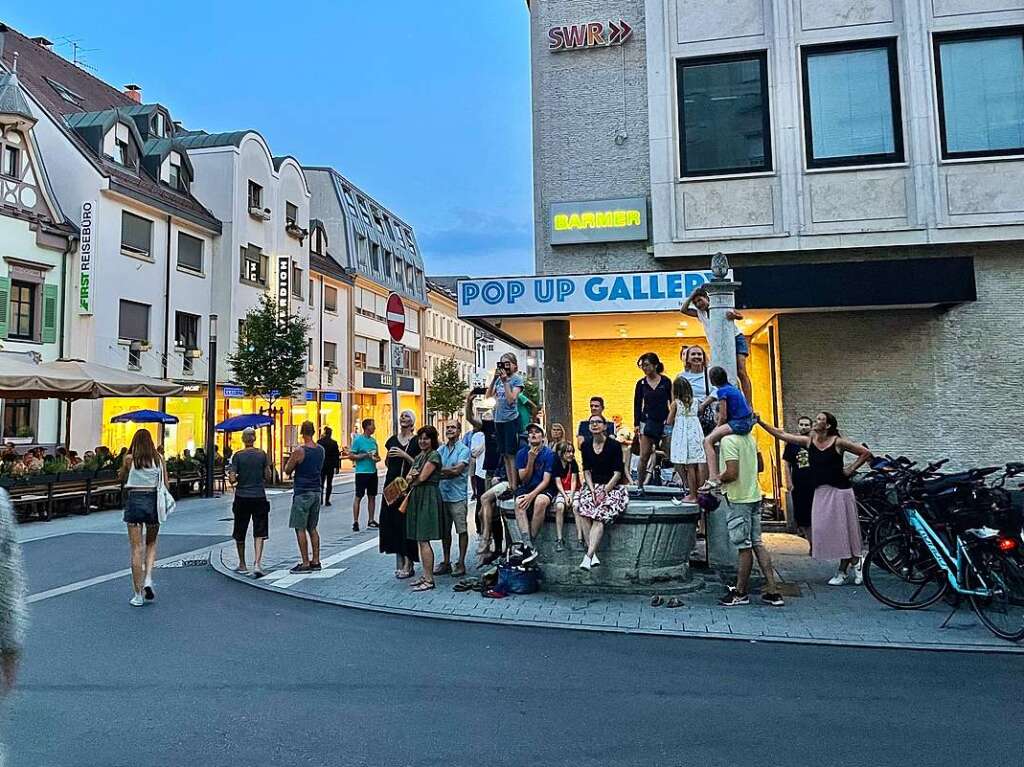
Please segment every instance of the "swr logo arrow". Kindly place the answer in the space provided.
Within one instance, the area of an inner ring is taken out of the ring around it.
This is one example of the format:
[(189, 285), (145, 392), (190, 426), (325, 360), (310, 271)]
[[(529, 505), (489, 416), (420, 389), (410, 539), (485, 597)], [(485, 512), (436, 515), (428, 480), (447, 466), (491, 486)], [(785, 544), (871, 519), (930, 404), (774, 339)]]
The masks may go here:
[(621, 44), (628, 40), (632, 33), (632, 27), (624, 21), (620, 19), (619, 24), (609, 21), (609, 34), (608, 43), (611, 45)]

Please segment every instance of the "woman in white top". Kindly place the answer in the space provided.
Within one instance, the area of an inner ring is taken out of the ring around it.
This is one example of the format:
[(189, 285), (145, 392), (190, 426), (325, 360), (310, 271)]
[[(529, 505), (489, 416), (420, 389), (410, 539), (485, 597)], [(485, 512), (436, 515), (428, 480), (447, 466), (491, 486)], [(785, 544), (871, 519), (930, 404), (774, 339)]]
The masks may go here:
[(139, 429), (134, 436), (121, 468), (120, 477), (125, 482), (124, 521), (127, 527), (131, 553), (131, 566), (133, 586), (133, 596), (129, 604), (137, 607), (155, 598), (152, 582), (152, 575), (156, 560), (158, 531), (160, 522), (157, 507), (160, 485), (167, 486), (166, 466), (155, 448), (151, 435), (144, 429)]

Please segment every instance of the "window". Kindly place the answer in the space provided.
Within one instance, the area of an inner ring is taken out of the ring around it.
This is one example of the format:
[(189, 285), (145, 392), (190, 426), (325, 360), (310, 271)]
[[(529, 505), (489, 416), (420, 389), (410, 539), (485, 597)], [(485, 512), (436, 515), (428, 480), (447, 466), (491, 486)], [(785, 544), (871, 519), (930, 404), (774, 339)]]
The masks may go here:
[(130, 148), (129, 129), (127, 125), (119, 122), (114, 125), (113, 132), (113, 150), (110, 157), (117, 163), (126, 167), (132, 165)]
[(149, 325), (150, 305), (121, 299), (119, 309), (119, 325), (118, 336), (120, 340), (148, 342), (149, 334)]
[(34, 431), (32, 423), (32, 400), (24, 399), (8, 399), (3, 402), (3, 438), (25, 437), (34, 436)]
[(182, 189), (182, 179), (180, 163), (175, 163), (172, 159), (169, 164), (169, 179), (168, 183), (171, 188), (176, 189)]
[(324, 308), (326, 312), (337, 313), (337, 304), (338, 292), (336, 288), (331, 286), (324, 286)]
[(317, 227), (313, 231), (310, 238), (310, 244), (311, 252), (320, 255), (324, 255), (326, 237), (322, 228)]
[(332, 342), (328, 342), (324, 341), (323, 358), (324, 367), (327, 367), (331, 365), (336, 365), (337, 361), (337, 344)]
[(308, 302), (310, 307), (314, 307), (315, 283), (312, 277), (308, 281)]
[(343, 192), (346, 203), (352, 214), (358, 215), (358, 213), (354, 199), (352, 191), (348, 188), (344, 188)]
[(81, 106), (83, 99), (80, 95), (58, 82), (47, 77), (43, 77), (48, 83), (64, 100), (77, 106)]
[(175, 312), (175, 347), (182, 348), (188, 350), (199, 349), (198, 341), (200, 317), (197, 315), (181, 312)]
[(252, 180), (248, 180), (248, 206), (250, 209), (254, 208), (263, 209), (263, 187)]
[(257, 246), (251, 244), (247, 247), (243, 246), (241, 250), (241, 270), (240, 277), (242, 281), (257, 285), (265, 288), (268, 283), (269, 257)]
[(8, 327), (8, 337), (13, 339), (36, 340), (36, 317), (37, 285), (19, 281), (12, 280), (10, 286), (10, 315)]
[(3, 146), (2, 166), (0, 166), (0, 174), (12, 178), (20, 178), (19, 172), (20, 170), (20, 152), (18, 148), (8, 145)]
[(380, 212), (374, 208), (373, 217), (374, 223), (376, 227), (382, 235), (385, 234), (382, 217)]
[(379, 272), (381, 268), (380, 259), (380, 246), (374, 242), (370, 242), (370, 264), (374, 272)]
[(167, 128), (167, 121), (163, 113), (159, 111), (157, 111), (154, 116), (152, 123), (154, 134), (159, 137), (165, 137), (168, 135)]
[(355, 366), (360, 369), (382, 370), (382, 363), (381, 344), (376, 340), (360, 336), (354, 336), (354, 356)]
[(149, 258), (151, 247), (153, 222), (123, 210), (122, 212), (121, 252), (127, 255), (138, 256)]
[(371, 222), (369, 212), (366, 201), (361, 197), (358, 198), (361, 215), (365, 223), (370, 224)]
[(286, 202), (285, 209), (286, 224), (295, 225), (297, 224), (298, 210), (297, 206), (290, 202)]
[(415, 287), (415, 271), (413, 266), (406, 266), (406, 280), (408, 287), (410, 291), (414, 291)]
[(383, 268), (385, 276), (390, 279), (392, 276), (392, 258), (390, 253), (385, 250), (383, 254)]
[(404, 263), (396, 253), (395, 260), (395, 277), (398, 284), (399, 288), (404, 288), (404, 276), (405, 270)]
[(179, 231), (178, 236), (178, 244), (177, 259), (178, 267), (201, 275), (203, 271), (203, 240)]
[(416, 249), (413, 237), (411, 230), (404, 230), (405, 237), (406, 243), (410, 251), (415, 254)]
[(383, 221), (389, 238), (394, 241), (396, 239), (394, 230), (392, 226), (391, 222), (388, 218), (384, 218)]
[(802, 49), (803, 99), (808, 167), (822, 167), (903, 161), (903, 150), (896, 39), (817, 46)]
[(368, 257), (368, 239), (358, 234), (356, 239), (357, 263), (358, 267), (364, 269), (367, 267)]
[(302, 299), (303, 297), (302, 291), (303, 283), (303, 271), (296, 262), (292, 262), (291, 271), (291, 288), (292, 294), (295, 298)]
[(406, 329), (410, 332), (419, 333), (419, 312), (412, 310), (407, 312), (406, 319)]
[(743, 173), (772, 170), (766, 52), (744, 54), (677, 61), (677, 79), (681, 143), (680, 148), (682, 176), (694, 176)]
[(943, 158), (957, 158), (1024, 154), (1024, 28), (1018, 27), (957, 33), (948, 35), (936, 35), (936, 68), (940, 130)]

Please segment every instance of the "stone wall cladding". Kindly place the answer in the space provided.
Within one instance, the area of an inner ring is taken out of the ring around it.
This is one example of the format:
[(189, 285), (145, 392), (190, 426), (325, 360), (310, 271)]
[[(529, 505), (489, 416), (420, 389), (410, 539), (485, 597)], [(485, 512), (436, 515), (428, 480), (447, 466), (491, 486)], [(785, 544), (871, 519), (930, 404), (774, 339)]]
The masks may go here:
[(917, 309), (781, 315), (779, 319), (783, 400), (786, 427), (793, 428), (798, 415), (824, 409), (836, 413), (842, 432), (882, 453), (905, 454), (920, 461), (949, 457), (952, 465), (961, 467), (1024, 460), (1024, 429), (1021, 424), (1021, 376), (1024, 371), (1024, 346), (1021, 341), (1020, 307), (1024, 304), (1024, 245), (1006, 244), (998, 255), (989, 248), (974, 256), (978, 301), (947, 310)]
[[(647, 242), (550, 246), (547, 217), (550, 203), (650, 195), (650, 156), (648, 134), (647, 75), (643, 0), (535, 0), (531, 5), (531, 47), (534, 119), (534, 176), (536, 272), (540, 274), (591, 273), (661, 268), (647, 252)], [(632, 37), (622, 46), (552, 53), (548, 49), (547, 31), (551, 26), (622, 19), (633, 27)], [(615, 136), (621, 131), (628, 137), (617, 145)]]

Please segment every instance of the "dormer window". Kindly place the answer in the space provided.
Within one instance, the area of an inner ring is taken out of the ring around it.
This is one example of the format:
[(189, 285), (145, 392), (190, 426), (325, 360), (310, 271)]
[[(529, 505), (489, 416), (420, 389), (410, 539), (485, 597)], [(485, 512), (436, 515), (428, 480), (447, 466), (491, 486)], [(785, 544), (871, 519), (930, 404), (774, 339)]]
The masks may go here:
[(158, 110), (153, 117), (153, 131), (156, 136), (162, 138), (168, 136), (168, 126), (167, 119), (163, 113)]
[(3, 145), (3, 150), (0, 168), (0, 174), (10, 178), (19, 178), (20, 164), (20, 149), (9, 145)]
[(348, 188), (346, 186), (343, 190), (346, 203), (352, 214), (358, 215), (357, 210), (352, 191)]
[(375, 209), (373, 214), (374, 222), (377, 228), (382, 235), (386, 234), (385, 233), (383, 222), (380, 212)]
[(81, 106), (83, 100), (81, 96), (62, 84), (48, 77), (44, 77), (47, 82), (56, 92), (64, 100), (77, 106)]
[(132, 166), (130, 146), (129, 127), (125, 124), (118, 121), (108, 133), (104, 141), (104, 152), (107, 157), (120, 165), (127, 167)]
[(171, 152), (165, 162), (167, 163), (167, 175), (165, 180), (172, 189), (184, 192), (188, 189), (187, 177), (183, 172), (181, 155), (177, 152)]
[(367, 224), (371, 224), (371, 221), (366, 201), (360, 197), (359, 199), (359, 203), (362, 217)]

